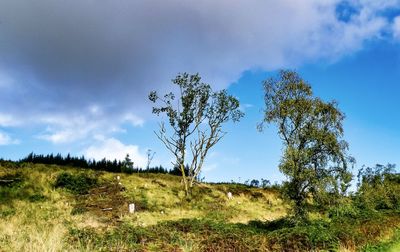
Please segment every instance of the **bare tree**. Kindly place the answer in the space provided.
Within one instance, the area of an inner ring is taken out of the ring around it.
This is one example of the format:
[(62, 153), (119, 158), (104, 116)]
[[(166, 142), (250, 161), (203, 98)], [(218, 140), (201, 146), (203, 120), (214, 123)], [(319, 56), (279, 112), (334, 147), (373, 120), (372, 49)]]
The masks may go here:
[[(149, 98), (152, 102), (162, 104), (158, 107), (153, 107), (153, 113), (157, 115), (163, 113), (167, 114), (169, 127), (172, 131), (171, 135), (168, 133), (164, 122), (160, 122), (160, 128), (159, 132), (155, 132), (158, 138), (163, 142), (166, 147), (175, 157), (175, 165), (181, 170), (186, 197), (190, 197), (193, 186), (201, 170), (209, 150), (224, 137), (226, 133), (222, 129), (222, 125), (229, 121), (237, 122), (244, 114), (239, 109), (239, 102), (235, 97), (228, 95), (226, 89), (218, 92), (213, 92), (209, 84), (203, 83), (199, 74), (189, 75), (187, 72), (182, 74), (178, 74), (176, 78), (172, 80), (173, 84), (178, 86), (179, 92), (178, 96), (171, 92), (160, 97), (155, 90), (149, 94)], [(185, 165), (188, 154), (191, 158), (188, 171), (185, 173)]]
[(146, 166), (148, 170), (150, 167), (150, 165), (153, 159), (156, 152), (155, 152), (150, 149), (148, 149), (146, 155), (147, 153), (147, 166)]

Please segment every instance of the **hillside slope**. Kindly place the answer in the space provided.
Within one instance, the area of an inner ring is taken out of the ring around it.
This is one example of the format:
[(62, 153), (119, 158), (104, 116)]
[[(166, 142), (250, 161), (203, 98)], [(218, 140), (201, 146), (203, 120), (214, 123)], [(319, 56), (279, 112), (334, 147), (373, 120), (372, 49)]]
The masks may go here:
[[(400, 243), (400, 215), (398, 211), (373, 211), (365, 212), (351, 208), (351, 204), (345, 204), (337, 208), (332, 216), (330, 211), (315, 210), (308, 221), (299, 225), (286, 216), (290, 209), (279, 197), (279, 191), (272, 189), (253, 188), (238, 184), (197, 184), (191, 201), (185, 200), (179, 177), (165, 174), (119, 174), (51, 165), (0, 162), (0, 251), (337, 251), (396, 251)], [(131, 202), (135, 204), (135, 213), (129, 213), (128, 207)], [(228, 199), (227, 192), (233, 193), (233, 199)]]
[[(176, 176), (161, 174), (118, 174), (38, 164), (24, 164), (19, 168), (2, 166), (0, 170), (0, 177), (4, 182), (0, 187), (0, 250), (9, 251), (43, 251), (84, 250), (101, 249), (98, 246), (77, 242), (73, 234), (82, 231), (95, 231), (99, 233), (105, 233), (122, 226), (147, 227), (182, 219), (219, 221), (227, 223), (247, 223), (252, 220), (273, 220), (285, 215), (287, 209), (274, 191), (246, 187), (241, 185), (222, 184), (218, 185), (200, 184), (194, 192), (194, 199), (190, 202), (184, 201), (184, 195), (181, 191), (180, 179)], [(77, 185), (78, 190), (88, 190), (79, 193), (68, 186), (56, 188), (57, 178), (63, 173), (78, 177), (88, 177), (98, 180), (91, 188), (81, 188)], [(170, 249), (187, 249), (192, 245), (179, 243), (172, 245)], [(136, 249), (153, 247), (156, 251), (159, 241), (141, 247), (140, 242)], [(128, 203), (134, 203), (136, 207), (136, 213), (128, 214)], [(111, 249), (117, 250), (130, 249), (122, 244)], [(228, 191), (233, 192), (233, 199), (229, 200), (226, 195)]]

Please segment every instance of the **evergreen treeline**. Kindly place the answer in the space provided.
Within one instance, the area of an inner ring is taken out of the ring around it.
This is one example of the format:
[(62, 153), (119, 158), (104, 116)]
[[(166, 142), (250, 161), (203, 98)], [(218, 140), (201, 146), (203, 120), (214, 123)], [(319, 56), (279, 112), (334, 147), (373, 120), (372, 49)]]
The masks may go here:
[(35, 154), (32, 152), (24, 158), (18, 161), (21, 162), (25, 162), (39, 164), (51, 164), (63, 166), (68, 166), (80, 168), (84, 168), (102, 171), (112, 172), (119, 173), (119, 172), (126, 173), (159, 173), (175, 175), (181, 176), (180, 169), (176, 168), (170, 170), (165, 168), (161, 166), (149, 167), (148, 169), (144, 169), (139, 167), (134, 167), (125, 160), (121, 161), (115, 159), (112, 161), (105, 158), (101, 160), (97, 161), (93, 159), (88, 160), (83, 156), (79, 157), (75, 157), (68, 154), (67, 156), (63, 156), (59, 153), (55, 155), (53, 154), (41, 155), (43, 154)]

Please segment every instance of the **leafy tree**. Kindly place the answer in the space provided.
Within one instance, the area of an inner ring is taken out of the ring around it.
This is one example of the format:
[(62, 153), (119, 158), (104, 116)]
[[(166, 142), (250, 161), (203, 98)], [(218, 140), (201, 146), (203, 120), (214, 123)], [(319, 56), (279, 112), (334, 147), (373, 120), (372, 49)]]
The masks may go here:
[(266, 188), (271, 185), (271, 182), (269, 180), (261, 178), (261, 186), (262, 188)]
[[(222, 139), (226, 133), (222, 129), (222, 125), (230, 120), (234, 122), (239, 121), (243, 114), (239, 109), (239, 102), (235, 97), (228, 95), (226, 90), (216, 92), (212, 91), (210, 85), (202, 82), (199, 74), (192, 74), (185, 73), (177, 75), (172, 81), (179, 91), (177, 95), (171, 92), (163, 96), (159, 96), (156, 91), (149, 93), (149, 99), (154, 103), (159, 103), (159, 107), (153, 107), (153, 113), (157, 115), (163, 113), (167, 115), (171, 133), (168, 133), (164, 123), (160, 123), (160, 129), (156, 135), (162, 141), (166, 147), (175, 156), (175, 161), (174, 166), (177, 166), (181, 172), (186, 196), (190, 197), (193, 185), (200, 172), (206, 156), (210, 148)], [(188, 174), (185, 173), (185, 165), (189, 153), (192, 159), (190, 160)]]
[(263, 82), (265, 93), (265, 116), (263, 121), (260, 125), (261, 130), (264, 124), (277, 124), (278, 132), (284, 144), (284, 150), (279, 167), (280, 171), (286, 175), (288, 179), (284, 187), (285, 194), (293, 203), (294, 216), (298, 219), (304, 219), (307, 215), (307, 202), (308, 196), (312, 195), (314, 199), (318, 199), (319, 194), (328, 191), (343, 195), (348, 188), (351, 180), (351, 174), (348, 170), (348, 164), (356, 161), (347, 155), (348, 145), (346, 141), (342, 140), (343, 134), (342, 122), (345, 116), (339, 109), (336, 102), (325, 102), (313, 96), (311, 86), (307, 83), (294, 71), (282, 70), (277, 78), (269, 78)]
[(259, 187), (260, 183), (259, 180), (253, 179), (252, 181), (251, 179), (250, 186), (253, 187)]

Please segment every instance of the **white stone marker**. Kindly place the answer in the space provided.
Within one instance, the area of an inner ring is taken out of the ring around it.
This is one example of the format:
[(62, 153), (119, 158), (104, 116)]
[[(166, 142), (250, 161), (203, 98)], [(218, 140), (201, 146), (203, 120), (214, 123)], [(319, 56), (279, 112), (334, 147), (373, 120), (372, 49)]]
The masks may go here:
[(134, 213), (135, 211), (135, 205), (136, 204), (132, 203), (130, 204), (129, 205), (129, 213)]
[(228, 191), (227, 196), (229, 200), (233, 199), (233, 196), (231, 192), (229, 192)]

